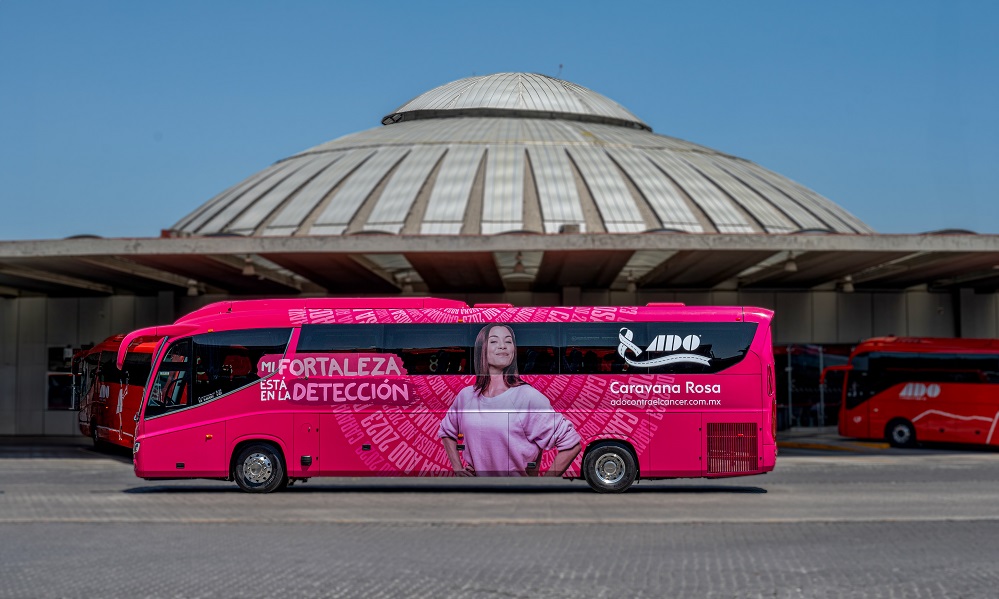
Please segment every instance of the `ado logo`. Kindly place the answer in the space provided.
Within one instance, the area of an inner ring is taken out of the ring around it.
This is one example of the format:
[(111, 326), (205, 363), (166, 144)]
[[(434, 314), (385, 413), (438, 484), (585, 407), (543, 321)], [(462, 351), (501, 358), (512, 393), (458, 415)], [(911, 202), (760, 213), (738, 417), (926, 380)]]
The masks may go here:
[[(653, 367), (667, 364), (685, 362), (706, 365), (710, 364), (710, 358), (692, 353), (677, 353), (641, 361), (631, 359), (626, 352), (630, 351), (636, 358), (642, 354), (643, 350), (633, 342), (634, 334), (629, 328), (621, 328), (619, 332), (619, 341), (618, 352), (629, 365), (637, 367)], [(690, 335), (684, 336), (669, 334), (662, 334), (656, 336), (647, 347), (644, 352), (677, 352), (682, 349), (686, 352), (691, 352), (699, 347), (701, 343), (699, 335)]]
[(939, 384), (907, 383), (904, 388), (900, 391), (899, 398), (911, 400), (924, 400), (928, 398), (935, 398), (939, 396), (941, 390)]

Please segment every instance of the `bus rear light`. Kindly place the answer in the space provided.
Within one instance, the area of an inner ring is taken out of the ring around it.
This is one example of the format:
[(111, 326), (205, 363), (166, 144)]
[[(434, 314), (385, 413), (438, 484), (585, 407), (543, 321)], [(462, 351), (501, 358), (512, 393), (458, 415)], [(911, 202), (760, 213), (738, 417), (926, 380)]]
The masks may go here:
[(774, 398), (771, 403), (771, 438), (776, 445), (777, 433), (777, 405), (776, 398)]

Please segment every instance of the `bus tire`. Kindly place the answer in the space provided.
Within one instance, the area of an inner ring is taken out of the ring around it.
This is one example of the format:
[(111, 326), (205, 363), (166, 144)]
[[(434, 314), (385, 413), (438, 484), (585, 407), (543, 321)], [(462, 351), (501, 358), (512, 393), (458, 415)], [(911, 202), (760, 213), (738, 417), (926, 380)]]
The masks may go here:
[(908, 448), (915, 447), (917, 443), (916, 438), (916, 433), (913, 424), (907, 420), (903, 419), (896, 419), (889, 422), (886, 428), (886, 438), (891, 446), (899, 448)]
[(253, 443), (243, 448), (236, 459), (233, 470), (233, 478), (241, 490), (251, 493), (268, 493), (283, 488), (286, 484), (286, 473), (282, 457), (278, 451), (270, 443)]
[(634, 457), (629, 449), (622, 444), (611, 442), (599, 446), (587, 452), (582, 465), (584, 478), (592, 489), (599, 493), (618, 493), (626, 491), (632, 484), (637, 477), (637, 465)]

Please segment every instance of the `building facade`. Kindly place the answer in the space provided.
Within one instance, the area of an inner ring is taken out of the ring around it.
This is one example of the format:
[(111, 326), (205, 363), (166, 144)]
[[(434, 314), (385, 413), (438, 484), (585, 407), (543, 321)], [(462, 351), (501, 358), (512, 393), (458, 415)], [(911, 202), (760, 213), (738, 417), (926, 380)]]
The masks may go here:
[(76, 435), (76, 416), (64, 396), (66, 358), (73, 349), (131, 329), (165, 322), (212, 301), (247, 297), (421, 295), (522, 305), (618, 305), (676, 301), (692, 304), (745, 304), (775, 309), (775, 342), (780, 346), (828, 347), (833, 352), (875, 335), (999, 337), (999, 238), (956, 231), (917, 235), (881, 235), (822, 195), (746, 159), (656, 133), (633, 113), (602, 95), (569, 82), (535, 74), (505, 73), (459, 80), (419, 95), (382, 119), (381, 126), (337, 139), (281, 160), (210, 199), (154, 239), (76, 239), (0, 244), (0, 435)]

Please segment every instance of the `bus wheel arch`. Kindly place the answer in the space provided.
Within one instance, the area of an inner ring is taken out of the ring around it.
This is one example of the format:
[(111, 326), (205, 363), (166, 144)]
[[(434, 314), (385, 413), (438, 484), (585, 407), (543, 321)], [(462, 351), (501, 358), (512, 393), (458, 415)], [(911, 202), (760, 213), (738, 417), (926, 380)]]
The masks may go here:
[(593, 490), (599, 493), (618, 493), (626, 491), (639, 477), (639, 464), (634, 447), (629, 442), (615, 439), (604, 439), (587, 444), (582, 461), (581, 469), (583, 477)]
[(892, 420), (886, 425), (885, 436), (891, 446), (901, 448), (910, 448), (916, 446), (917, 442), (916, 431), (914, 425), (909, 421), (903, 418), (897, 418)]
[(254, 493), (268, 493), (285, 488), (288, 484), (286, 461), (281, 447), (276, 443), (266, 440), (246, 440), (237, 444), (232, 453), (230, 468), (230, 475), (242, 491)]

